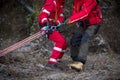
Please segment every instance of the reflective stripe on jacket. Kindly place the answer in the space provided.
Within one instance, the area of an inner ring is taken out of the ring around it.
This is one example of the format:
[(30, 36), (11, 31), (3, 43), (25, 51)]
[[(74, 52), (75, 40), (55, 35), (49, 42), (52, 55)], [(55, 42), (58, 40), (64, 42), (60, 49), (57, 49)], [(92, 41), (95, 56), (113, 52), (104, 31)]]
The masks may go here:
[(44, 3), (43, 7), (40, 13), (38, 18), (38, 22), (41, 24), (44, 24), (46, 22), (53, 22), (57, 24), (62, 23), (62, 22), (64, 19), (64, 17), (62, 13), (63, 5), (64, 4), (63, 1), (65, 0), (46, 0)]

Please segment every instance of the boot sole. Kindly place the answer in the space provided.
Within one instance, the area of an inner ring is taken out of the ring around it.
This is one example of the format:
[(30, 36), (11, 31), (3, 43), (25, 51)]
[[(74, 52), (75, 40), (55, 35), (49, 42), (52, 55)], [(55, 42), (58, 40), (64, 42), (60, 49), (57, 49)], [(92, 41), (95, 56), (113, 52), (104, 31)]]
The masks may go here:
[(78, 72), (79, 72), (83, 70), (70, 66), (70, 68), (76, 70)]

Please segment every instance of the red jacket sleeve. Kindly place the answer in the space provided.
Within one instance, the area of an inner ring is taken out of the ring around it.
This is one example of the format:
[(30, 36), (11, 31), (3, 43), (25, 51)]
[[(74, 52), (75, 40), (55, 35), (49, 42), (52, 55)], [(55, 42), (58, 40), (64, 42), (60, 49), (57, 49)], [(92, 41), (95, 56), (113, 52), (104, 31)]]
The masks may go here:
[(75, 14), (74, 12), (74, 16), (73, 14), (69, 19), (69, 23), (72, 23), (77, 21), (81, 19), (83, 19), (88, 16), (88, 15), (93, 8), (97, 5), (96, 0), (83, 0), (85, 1), (82, 6), (82, 10), (78, 13)]
[(40, 24), (45, 24), (43, 23), (48, 22), (48, 17), (53, 10), (54, 9), (54, 5), (52, 1), (53, 0), (46, 0), (40, 13), (39, 12), (38, 21)]

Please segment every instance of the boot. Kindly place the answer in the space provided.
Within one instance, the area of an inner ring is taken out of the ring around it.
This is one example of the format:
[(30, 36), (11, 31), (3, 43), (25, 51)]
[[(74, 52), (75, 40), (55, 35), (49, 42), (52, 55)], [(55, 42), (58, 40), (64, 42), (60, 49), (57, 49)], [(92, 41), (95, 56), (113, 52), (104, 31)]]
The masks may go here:
[(75, 62), (69, 65), (72, 69), (74, 69), (78, 71), (82, 71), (83, 67), (83, 63), (81, 62)]
[(51, 70), (60, 71), (60, 69), (56, 64), (52, 64), (48, 63), (46, 66), (46, 69)]

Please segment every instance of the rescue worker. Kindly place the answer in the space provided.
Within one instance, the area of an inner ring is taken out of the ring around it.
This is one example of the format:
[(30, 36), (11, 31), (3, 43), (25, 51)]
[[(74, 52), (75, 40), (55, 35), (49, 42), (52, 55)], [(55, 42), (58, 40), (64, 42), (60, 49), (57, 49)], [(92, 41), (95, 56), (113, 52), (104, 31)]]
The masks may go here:
[[(64, 0), (45, 0), (43, 7), (40, 13), (39, 12), (38, 21), (40, 25), (40, 27), (50, 26), (48, 27), (50, 27), (58, 25), (62, 23), (64, 19), (64, 16), (62, 12), (63, 8)], [(48, 30), (46, 34), (47, 34), (49, 41), (50, 39), (53, 43), (54, 41), (54, 47), (52, 51), (52, 53), (49, 60), (48, 61), (48, 65), (47, 63), (46, 67), (53, 70), (60, 70), (57, 65), (58, 59), (59, 61), (62, 57), (66, 48), (67, 48), (67, 43), (65, 39), (62, 34), (61, 34), (56, 30)]]
[(73, 35), (71, 39), (71, 57), (73, 61), (73, 63), (69, 65), (73, 68), (80, 71), (81, 70), (83, 69), (83, 65), (86, 63), (86, 59), (88, 52), (88, 46), (89, 46), (88, 42), (90, 38), (91, 37), (96, 34), (100, 26), (100, 24), (102, 21), (102, 14), (99, 6), (97, 1), (95, 0), (74, 0), (74, 3), (72, 12), (72, 16), (67, 19), (67, 24), (76, 23), (77, 25), (77, 30), (78, 30), (80, 31), (76, 31)]

